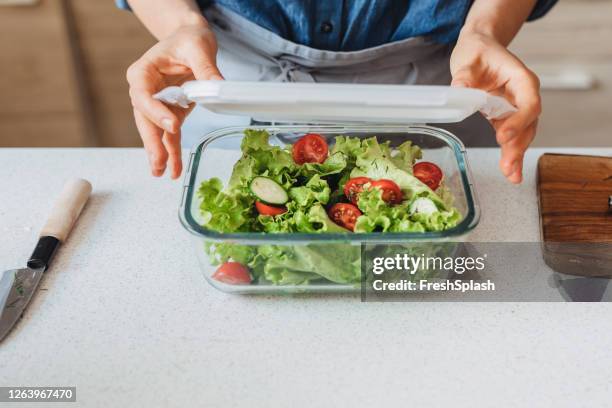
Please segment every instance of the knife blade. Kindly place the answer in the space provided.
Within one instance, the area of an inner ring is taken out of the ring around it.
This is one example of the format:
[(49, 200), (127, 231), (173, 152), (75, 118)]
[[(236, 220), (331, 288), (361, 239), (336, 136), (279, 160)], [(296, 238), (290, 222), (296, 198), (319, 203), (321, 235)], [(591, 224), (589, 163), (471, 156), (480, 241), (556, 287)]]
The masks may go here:
[(15, 324), (20, 318), (27, 305), (33, 296), (44, 273), (44, 268), (33, 269), (27, 268), (5, 271), (0, 284), (0, 291), (5, 293), (3, 299), (0, 299), (0, 307), (3, 312), (0, 319), (0, 341), (7, 335)]
[(5, 271), (0, 279), (0, 342), (4, 339), (19, 320), (27, 306), (33, 297), (44, 273), (48, 268), (55, 252), (62, 242), (66, 240), (76, 220), (79, 216), (90, 195), (92, 188), (88, 181), (81, 179), (73, 179), (66, 183), (46, 223), (41, 232), (37, 245), (27, 263), (27, 267)]

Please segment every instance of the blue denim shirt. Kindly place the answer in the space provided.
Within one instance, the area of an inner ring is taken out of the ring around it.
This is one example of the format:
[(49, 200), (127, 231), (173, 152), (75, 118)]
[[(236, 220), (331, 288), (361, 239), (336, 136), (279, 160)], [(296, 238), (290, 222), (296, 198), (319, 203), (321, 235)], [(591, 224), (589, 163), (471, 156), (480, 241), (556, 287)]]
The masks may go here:
[[(440, 43), (452, 43), (456, 41), (473, 0), (324, 0), (198, 0), (199, 5), (203, 8), (213, 3), (225, 7), (288, 40), (314, 48), (335, 51), (351, 51), (363, 49), (418, 36), (427, 36)], [(528, 20), (540, 18), (553, 7), (557, 0), (539, 0)], [(128, 0), (115, 0), (119, 7), (128, 8)]]

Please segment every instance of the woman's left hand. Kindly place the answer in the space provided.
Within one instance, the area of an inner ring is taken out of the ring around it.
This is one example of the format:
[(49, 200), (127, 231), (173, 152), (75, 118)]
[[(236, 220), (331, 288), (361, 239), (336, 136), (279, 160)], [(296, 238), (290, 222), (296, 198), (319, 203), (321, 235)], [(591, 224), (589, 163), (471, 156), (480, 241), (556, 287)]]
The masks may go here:
[(537, 76), (503, 45), (492, 38), (482, 34), (462, 32), (452, 54), (450, 64), (453, 86), (461, 86), (481, 89), (491, 93), (503, 96), (518, 108), (518, 112), (502, 120), (492, 120), (491, 122), (496, 131), (496, 138), (501, 148), (500, 170), (511, 183), (520, 183), (522, 179), (523, 158), (526, 150), (535, 137), (538, 118), (541, 112), (540, 86)]

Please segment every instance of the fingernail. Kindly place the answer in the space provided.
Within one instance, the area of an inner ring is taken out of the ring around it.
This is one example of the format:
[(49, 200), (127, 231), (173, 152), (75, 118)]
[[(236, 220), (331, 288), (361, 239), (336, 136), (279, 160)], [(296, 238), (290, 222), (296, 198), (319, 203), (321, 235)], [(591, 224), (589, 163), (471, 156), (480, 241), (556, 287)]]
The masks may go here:
[(516, 184), (520, 184), (522, 180), (522, 176), (520, 172), (516, 171), (510, 175), (509, 179), (512, 183)]
[(518, 161), (515, 161), (509, 176), (508, 177), (512, 183), (517, 184), (519, 184), (522, 180), (522, 175), (520, 169), (520, 165)]
[(151, 172), (154, 177), (160, 177), (164, 174), (165, 170), (165, 167), (161, 169), (152, 169), (152, 171)]
[(171, 133), (175, 133), (174, 129), (173, 122), (172, 120), (168, 118), (165, 118), (161, 120), (161, 123), (163, 127), (167, 132)]

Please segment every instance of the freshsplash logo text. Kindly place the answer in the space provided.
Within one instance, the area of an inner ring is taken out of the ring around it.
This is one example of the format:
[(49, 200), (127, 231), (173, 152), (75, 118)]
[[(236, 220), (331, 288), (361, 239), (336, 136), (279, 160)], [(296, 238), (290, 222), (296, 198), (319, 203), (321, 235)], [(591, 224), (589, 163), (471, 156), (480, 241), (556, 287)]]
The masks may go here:
[[(495, 291), (495, 284), (490, 280), (478, 280), (470, 279), (464, 280), (457, 278), (467, 272), (475, 272), (484, 270), (486, 266), (485, 261), (486, 255), (474, 257), (457, 257), (427, 256), (423, 254), (419, 256), (404, 254), (397, 254), (393, 256), (372, 258), (372, 274), (377, 277), (371, 281), (371, 288), (377, 292), (460, 292)], [(447, 278), (441, 278), (439, 274), (445, 274)]]

